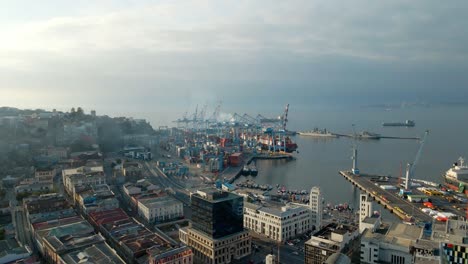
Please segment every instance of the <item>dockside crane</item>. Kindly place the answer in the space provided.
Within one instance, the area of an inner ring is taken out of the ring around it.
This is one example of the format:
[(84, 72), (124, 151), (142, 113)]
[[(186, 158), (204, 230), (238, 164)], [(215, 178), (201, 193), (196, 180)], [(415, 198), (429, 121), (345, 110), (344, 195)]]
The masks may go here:
[(407, 164), (406, 173), (406, 179), (405, 186), (404, 186), (406, 190), (409, 190), (411, 186), (410, 181), (413, 177), (416, 166), (418, 163), (422, 153), (423, 148), (425, 144), (427, 136), (428, 136), (429, 132), (430, 131), (426, 130), (424, 135), (421, 141), (420, 142), (420, 146), (413, 163), (409, 163)]

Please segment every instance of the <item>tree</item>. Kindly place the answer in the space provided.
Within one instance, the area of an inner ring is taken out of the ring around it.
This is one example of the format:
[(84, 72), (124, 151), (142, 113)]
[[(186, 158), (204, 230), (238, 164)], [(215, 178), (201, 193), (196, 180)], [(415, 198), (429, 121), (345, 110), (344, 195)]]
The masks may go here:
[(78, 107), (77, 110), (77, 115), (79, 116), (83, 116), (84, 114), (84, 110), (80, 107)]

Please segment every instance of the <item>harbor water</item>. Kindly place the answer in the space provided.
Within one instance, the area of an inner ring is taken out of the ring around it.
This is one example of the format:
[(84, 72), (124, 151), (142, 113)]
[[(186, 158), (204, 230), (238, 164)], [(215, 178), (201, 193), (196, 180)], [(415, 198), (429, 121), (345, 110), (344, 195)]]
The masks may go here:
[[(284, 185), (290, 190), (309, 190), (313, 186), (320, 186), (326, 202), (335, 203), (348, 203), (356, 209), (359, 194), (359, 190), (339, 175), (338, 171), (351, 168), (352, 147), (356, 143), (358, 150), (358, 167), (362, 173), (371, 174), (398, 176), (405, 173), (406, 163), (413, 162), (420, 145), (418, 140), (385, 139), (375, 140), (360, 140), (356, 141), (350, 138), (316, 138), (297, 135), (293, 138), (299, 146), (298, 153), (294, 153), (296, 160), (291, 161), (279, 160), (257, 160), (258, 176), (254, 177), (247, 176), (253, 179), (259, 184)], [(468, 107), (442, 107), (422, 108), (413, 108), (386, 109), (380, 108), (363, 108), (348, 110), (337, 109), (311, 113), (299, 111), (290, 115), (290, 130), (309, 130), (315, 127), (325, 128), (332, 132), (342, 134), (353, 134), (353, 123), (356, 133), (365, 130), (387, 136), (410, 137), (422, 137), (425, 130), (430, 130), (420, 159), (416, 166), (415, 173), (415, 178), (438, 182), (442, 181), (441, 176), (459, 156), (468, 156), (468, 123), (463, 121), (464, 113), (468, 113)], [(383, 127), (382, 122), (403, 121), (407, 119), (415, 120), (416, 127)], [(239, 181), (245, 180), (246, 177), (240, 177)], [(395, 219), (382, 212), (384, 216)]]

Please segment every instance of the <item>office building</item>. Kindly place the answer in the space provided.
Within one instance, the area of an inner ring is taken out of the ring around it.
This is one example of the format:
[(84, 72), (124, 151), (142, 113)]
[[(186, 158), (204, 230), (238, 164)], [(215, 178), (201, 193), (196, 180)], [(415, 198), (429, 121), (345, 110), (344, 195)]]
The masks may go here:
[(192, 224), (189, 228), (180, 229), (179, 236), (182, 241), (193, 249), (194, 257), (194, 263), (219, 264), (230, 263), (234, 260), (238, 260), (251, 254), (251, 238), (248, 232), (243, 229), (243, 198), (237, 195), (212, 188), (211, 188), (191, 194), (192, 216)]

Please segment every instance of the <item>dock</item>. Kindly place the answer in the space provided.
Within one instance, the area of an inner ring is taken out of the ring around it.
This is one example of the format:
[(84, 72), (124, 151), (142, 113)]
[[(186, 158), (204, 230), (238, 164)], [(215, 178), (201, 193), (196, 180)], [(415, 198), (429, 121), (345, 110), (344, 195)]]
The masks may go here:
[(267, 160), (280, 159), (293, 160), (296, 158), (290, 154), (257, 154), (255, 155), (249, 155), (246, 160), (248, 160), (244, 163), (240, 164), (240, 166), (236, 167), (229, 167), (224, 170), (220, 175), (222, 177), (226, 179), (226, 181), (232, 184), (241, 174), (244, 164), (249, 164), (253, 161), (257, 160)]
[(333, 133), (339, 137), (344, 137), (356, 139), (363, 140), (371, 140), (388, 139), (392, 139), (411, 140), (419, 140), (422, 138), (418, 137), (404, 137), (386, 136), (379, 136), (375, 138), (363, 138), (356, 136), (352, 134), (341, 134)]
[(372, 175), (365, 175), (365, 174), (357, 176), (353, 174), (349, 171), (340, 171), (339, 173), (346, 179), (364, 192), (368, 193), (376, 202), (380, 204), (386, 209), (393, 213), (403, 220), (413, 217), (416, 222), (430, 222), (433, 220), (431, 216), (421, 211), (419, 207), (415, 204), (405, 200), (397, 194), (397, 190), (386, 190), (381, 188), (374, 183), (371, 179), (379, 178), (384, 176)]

